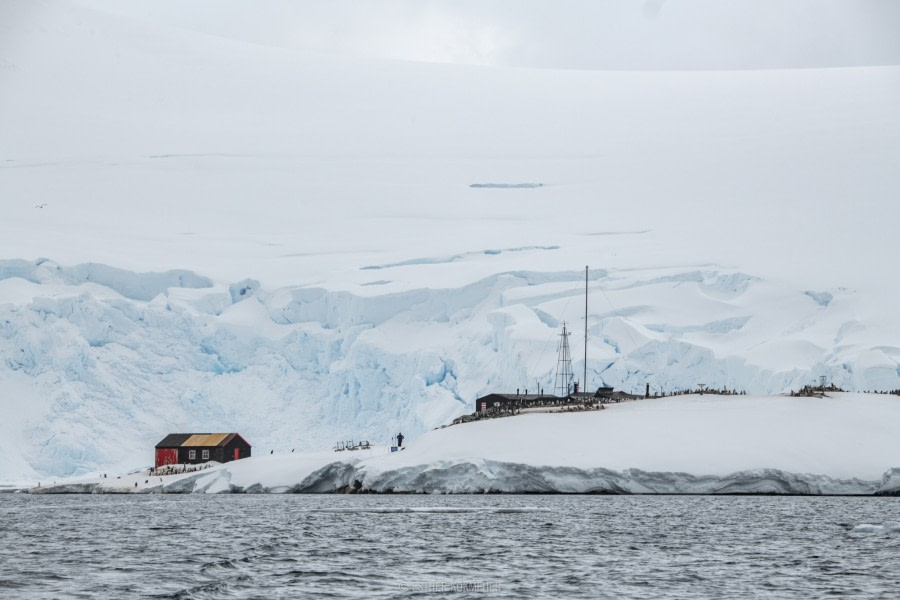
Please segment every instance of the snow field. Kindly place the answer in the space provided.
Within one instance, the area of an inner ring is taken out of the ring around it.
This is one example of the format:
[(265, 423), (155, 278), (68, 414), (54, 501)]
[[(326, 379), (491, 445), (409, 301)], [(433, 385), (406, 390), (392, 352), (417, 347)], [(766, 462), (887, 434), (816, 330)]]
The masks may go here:
[(900, 445), (890, 425), (900, 413), (900, 400), (896, 396), (841, 393), (822, 398), (691, 395), (614, 404), (603, 410), (579, 413), (538, 413), (464, 424), (431, 431), (396, 453), (381, 445), (366, 451), (264, 454), (190, 474), (148, 478), (140, 473), (115, 480), (86, 477), (73, 479), (34, 491), (202, 493), (249, 492), (261, 493), (362, 491), (437, 493), (522, 492), (875, 494), (900, 493), (897, 461), (900, 457)]

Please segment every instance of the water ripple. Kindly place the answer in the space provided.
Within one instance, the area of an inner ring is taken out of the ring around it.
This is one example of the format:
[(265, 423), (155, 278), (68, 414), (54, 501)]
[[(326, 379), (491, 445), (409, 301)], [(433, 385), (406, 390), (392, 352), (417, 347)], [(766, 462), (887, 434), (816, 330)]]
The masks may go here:
[(900, 551), (900, 498), (808, 497), (572, 496), (351, 496), (287, 495), (40, 496), (0, 494), (0, 598), (187, 598), (424, 597), (436, 592), (449, 597), (673, 598), (720, 597), (822, 598), (832, 596), (892, 596), (900, 586), (900, 575), (888, 567)]

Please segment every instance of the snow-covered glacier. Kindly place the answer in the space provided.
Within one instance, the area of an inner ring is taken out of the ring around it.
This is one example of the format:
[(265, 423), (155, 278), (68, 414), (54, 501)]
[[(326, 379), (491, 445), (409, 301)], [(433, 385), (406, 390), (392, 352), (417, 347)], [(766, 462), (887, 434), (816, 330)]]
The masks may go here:
[[(315, 450), (348, 438), (384, 442), (400, 430), (412, 438), (473, 410), (476, 397), (495, 390), (553, 389), (560, 322), (583, 310), (583, 272), (512, 272), (495, 275), (460, 288), (419, 290), (366, 296), (308, 286), (267, 290), (248, 280), (230, 285), (189, 273), (133, 273), (96, 265), (63, 266), (45, 260), (0, 262), (0, 295), (16, 301), (0, 304), (0, 380), (5, 388), (7, 454), (25, 457), (9, 478), (79, 474), (111, 464), (123, 469), (148, 463), (153, 444), (170, 430), (239, 430), (259, 451)], [(658, 270), (631, 272), (596, 269), (588, 283), (588, 382), (639, 393), (647, 383), (655, 394), (704, 385), (763, 394), (798, 388), (821, 375), (837, 385), (853, 389), (894, 389), (898, 387), (897, 351), (860, 323), (846, 331), (857, 308), (852, 294), (839, 292), (825, 308), (800, 290), (785, 289), (737, 272)], [(758, 361), (760, 345), (780, 354), (777, 361)], [(777, 332), (784, 322), (802, 325), (797, 333)], [(581, 374), (584, 362), (578, 351), (573, 370)], [(837, 335), (844, 339), (839, 351), (828, 344)], [(770, 303), (779, 309), (777, 320), (766, 312)]]
[[(473, 409), (475, 398), (488, 391), (552, 389), (559, 329), (565, 321), (571, 330), (575, 373), (583, 377), (582, 329), (587, 326), (587, 387), (609, 385), (632, 392), (666, 392), (701, 385), (774, 395), (820, 378), (853, 391), (900, 389), (900, 281), (895, 277), (900, 79), (894, 61), (803, 69), (803, 47), (784, 69), (605, 71), (494, 67), (310, 55), (262, 39), (246, 40), (141, 18), (123, 4), (6, 0), (0, 10), (0, 483), (102, 472), (124, 472), (150, 463), (153, 444), (172, 431), (240, 431), (259, 454), (322, 449), (347, 438), (384, 442), (401, 430), (411, 440)], [(599, 460), (584, 469), (663, 471)], [(589, 265), (588, 316), (584, 319), (584, 265)]]

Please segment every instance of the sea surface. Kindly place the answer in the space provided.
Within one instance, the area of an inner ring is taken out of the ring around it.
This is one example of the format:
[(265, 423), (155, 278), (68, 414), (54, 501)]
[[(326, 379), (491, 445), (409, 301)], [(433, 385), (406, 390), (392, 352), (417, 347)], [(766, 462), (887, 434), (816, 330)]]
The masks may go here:
[(377, 495), (49, 495), (1, 494), (0, 499), (0, 598), (442, 598), (755, 598), (898, 597), (900, 591), (900, 498), (846, 497), (569, 496), (476, 495), (466, 496)]

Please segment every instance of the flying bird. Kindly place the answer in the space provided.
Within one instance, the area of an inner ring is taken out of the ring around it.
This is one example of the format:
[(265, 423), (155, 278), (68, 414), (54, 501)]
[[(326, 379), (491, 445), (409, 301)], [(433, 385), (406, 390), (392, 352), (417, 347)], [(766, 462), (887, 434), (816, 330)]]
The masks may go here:
[(47, 205), (47, 203), (43, 203), (41, 204), (35, 205), (35, 208), (42, 208)]

